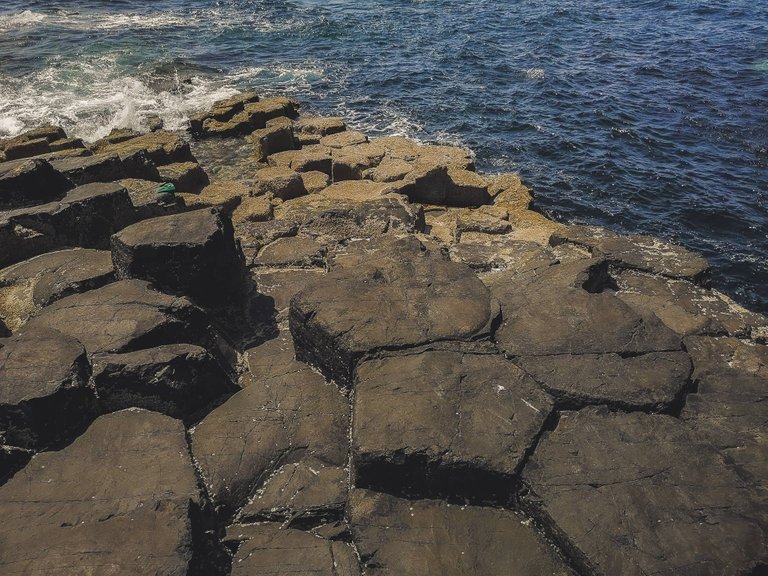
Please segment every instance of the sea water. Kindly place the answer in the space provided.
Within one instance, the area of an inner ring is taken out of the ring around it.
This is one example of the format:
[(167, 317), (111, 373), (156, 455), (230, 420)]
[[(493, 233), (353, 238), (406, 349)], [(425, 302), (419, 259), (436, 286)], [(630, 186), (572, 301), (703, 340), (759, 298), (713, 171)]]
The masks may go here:
[(188, 114), (244, 89), (296, 96), (308, 111), (346, 116), (348, 123), (373, 135), (402, 134), (424, 141), (466, 146), (476, 151), (478, 168), (487, 172), (517, 171), (534, 190), (538, 209), (563, 222), (603, 224), (621, 232), (655, 234), (703, 252), (714, 265), (714, 285), (750, 307), (768, 312), (768, 4), (749, 0), (523, 0), (519, 1), (375, 0), (82, 1), (4, 0), (0, 5), (0, 137), (11, 136), (45, 121), (61, 124), (73, 135), (94, 141), (116, 127), (143, 128), (150, 115), (160, 115), (170, 129), (184, 128)]

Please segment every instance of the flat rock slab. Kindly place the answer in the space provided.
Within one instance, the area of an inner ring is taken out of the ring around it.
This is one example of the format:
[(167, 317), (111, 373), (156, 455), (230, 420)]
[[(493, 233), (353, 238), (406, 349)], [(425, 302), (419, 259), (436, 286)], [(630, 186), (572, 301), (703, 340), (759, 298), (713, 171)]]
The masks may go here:
[(436, 341), (470, 341), (488, 334), (494, 311), (488, 290), (466, 265), (447, 261), (424, 248), (415, 238), (376, 241), (366, 250), (366, 242), (351, 252), (355, 255), (342, 267), (338, 266), (316, 283), (307, 287), (292, 299), (289, 314), (290, 326), (299, 358), (316, 366), (327, 376), (345, 385), (351, 384), (352, 372), (356, 363), (365, 353), (379, 349), (412, 347)]
[(286, 349), (282, 340), (276, 339), (247, 353), (255, 364), (251, 370), (252, 382), (205, 417), (192, 434), (192, 450), (201, 470), (213, 502), (231, 512), (241, 507), (276, 469), (283, 465), (312, 457), (330, 466), (345, 466), (348, 456), (349, 405), (346, 399), (333, 384), (326, 383), (321, 376), (293, 358), (292, 350)]
[(89, 368), (85, 350), (80, 342), (56, 331), (41, 327), (27, 329), (10, 338), (0, 340), (0, 443), (29, 448), (42, 448), (61, 440), (82, 429), (96, 415), (96, 405), (94, 393), (88, 386)]
[(326, 540), (308, 532), (286, 528), (276, 523), (266, 523), (261, 525), (233, 526), (228, 530), (232, 539), (241, 542), (233, 561), (232, 576), (294, 575), (299, 576), (360, 576), (360, 570), (354, 549), (346, 542)]
[(185, 298), (172, 296), (153, 290), (147, 282), (136, 280), (122, 280), (94, 290), (64, 298), (45, 308), (28, 323), (28, 327), (39, 326), (52, 328), (79, 340), (90, 354), (102, 352), (125, 352), (165, 344), (183, 342), (201, 344), (207, 340), (208, 323), (204, 313)]
[(119, 155), (113, 154), (98, 155), (57, 159), (51, 161), (52, 166), (58, 171), (64, 174), (71, 181), (78, 186), (96, 182), (108, 182), (115, 181), (128, 176)]
[(319, 524), (324, 522), (341, 520), (347, 499), (349, 479), (348, 469), (337, 466), (328, 466), (321, 461), (312, 458), (308, 458), (300, 462), (288, 464), (278, 469), (238, 514), (238, 522), (248, 522), (269, 520), (278, 521), (288, 521), (292, 524), (303, 523)]
[(356, 238), (367, 238), (384, 234), (397, 234), (421, 232), (424, 228), (424, 215), (420, 207), (408, 204), (404, 199), (396, 196), (380, 197), (364, 201), (346, 200), (330, 198), (320, 194), (313, 194), (287, 202), (275, 208), (275, 217), (280, 220), (294, 222), (297, 228), (302, 230), (304, 234), (317, 238), (320, 242), (328, 244), (342, 242)]
[(473, 574), (492, 576), (568, 576), (572, 574), (548, 543), (537, 534), (530, 523), (511, 512), (495, 509), (470, 506), (456, 506), (433, 500), (405, 500), (384, 494), (355, 489), (351, 494), (348, 513), (355, 542), (367, 575), (430, 576), (454, 576)]
[(181, 422), (156, 413), (135, 410), (120, 412), (100, 417), (79, 439), (62, 451), (37, 454), (26, 467), (0, 488), (0, 505), (3, 511), (3, 522), (0, 528), (0, 571), (9, 576), (32, 574), (115, 574), (120, 573), (170, 575), (186, 574), (192, 558), (193, 514), (202, 503)]
[(112, 256), (118, 276), (124, 278), (137, 278), (150, 281), (165, 290), (179, 294), (186, 294), (204, 304), (226, 304), (227, 295), (241, 284), (243, 268), (234, 238), (234, 232), (230, 218), (210, 209), (203, 209), (184, 213), (169, 215), (142, 221), (124, 229), (112, 237)]
[(53, 168), (49, 162), (39, 159), (28, 159), (26, 160), (17, 160), (0, 163), (0, 209), (7, 209), (33, 205), (52, 201), (62, 197), (67, 190), (71, 189), (73, 185), (65, 175)]
[(122, 158), (129, 157), (144, 150), (151, 160), (158, 166), (181, 162), (194, 162), (195, 160), (186, 141), (176, 133), (162, 130), (133, 137), (123, 141), (112, 143), (105, 143), (98, 151), (103, 154), (115, 153)]
[(768, 484), (764, 481), (768, 476), (768, 446), (765, 442), (768, 413), (768, 347), (734, 338), (689, 337), (684, 340), (695, 367), (693, 377), (696, 393), (688, 395), (681, 417), (710, 442), (732, 463), (737, 467), (743, 477), (748, 478), (768, 497)]
[(686, 279), (698, 284), (707, 285), (709, 281), (710, 271), (709, 265), (705, 258), (684, 248), (651, 236), (634, 235), (622, 236), (602, 228), (587, 226), (571, 226), (561, 228), (550, 237), (550, 244), (554, 246), (564, 243), (573, 243), (586, 247), (596, 256), (602, 256), (625, 267), (675, 278)]
[(326, 247), (310, 237), (299, 236), (278, 239), (264, 247), (254, 261), (254, 265), (274, 267), (294, 267), (301, 268), (324, 267), (327, 251)]
[(97, 250), (76, 248), (43, 254), (21, 263), (0, 270), (0, 314), (9, 328), (17, 331), (34, 311), (63, 297), (103, 286), (114, 279), (114, 271), (110, 252)]
[(601, 354), (610, 353), (631, 354), (680, 350), (681, 338), (665, 326), (653, 315), (641, 316), (609, 291), (594, 292), (601, 261), (578, 261), (573, 263), (551, 266), (543, 271), (537, 271), (527, 280), (513, 274), (508, 279), (504, 273), (496, 275), (489, 281), (493, 294), (501, 304), (504, 322), (495, 335), (499, 344), (508, 354), (515, 356), (542, 356), (564, 354)]
[(523, 356), (518, 359), (519, 365), (556, 398), (558, 405), (562, 407), (571, 407), (589, 404), (607, 404), (628, 409), (656, 412), (668, 408), (680, 398), (683, 391), (687, 389), (691, 370), (690, 357), (683, 351), (668, 352), (652, 352), (624, 357), (618, 354), (594, 354), (539, 356)]
[(590, 574), (601, 575), (729, 575), (746, 574), (768, 559), (768, 542), (765, 531), (767, 516), (765, 500), (759, 501), (749, 486), (711, 446), (698, 440), (681, 421), (671, 417), (636, 413), (615, 413), (599, 408), (587, 408), (578, 412), (563, 413), (557, 428), (544, 436), (525, 471), (524, 478), (533, 490), (527, 501), (531, 509)]
[(236, 390), (229, 377), (212, 355), (204, 348), (189, 344), (169, 344), (143, 350), (119, 354), (107, 354), (94, 357), (92, 380), (102, 406), (109, 412), (131, 407), (136, 407), (156, 411), (178, 418), (184, 418), (205, 407), (216, 399)]
[(552, 399), (525, 373), (503, 357), (452, 352), (428, 351), (417, 355), (399, 356), (365, 361), (358, 367), (355, 388), (353, 440), (353, 457), (358, 485), (417, 494), (477, 497), (490, 501), (502, 501), (505, 495), (494, 490), (512, 490), (513, 479), (538, 435), (553, 406)]

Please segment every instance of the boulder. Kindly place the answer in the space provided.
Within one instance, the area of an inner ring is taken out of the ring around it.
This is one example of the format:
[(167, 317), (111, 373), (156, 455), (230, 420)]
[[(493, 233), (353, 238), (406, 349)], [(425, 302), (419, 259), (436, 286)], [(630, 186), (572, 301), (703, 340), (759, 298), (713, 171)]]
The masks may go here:
[(221, 122), (229, 120), (235, 115), (243, 111), (245, 105), (259, 101), (259, 96), (253, 92), (245, 92), (247, 93), (238, 94), (226, 99), (215, 102), (210, 110), (206, 112), (197, 113), (190, 116), (190, 129), (193, 134), (199, 135), (203, 130), (203, 122), (210, 117)]
[(272, 202), (269, 196), (259, 196), (257, 197), (245, 197), (232, 213), (233, 224), (236, 226), (240, 223), (246, 221), (254, 222), (267, 221), (272, 218), (273, 210)]
[(768, 561), (768, 543), (766, 539), (766, 504), (754, 496), (747, 482), (736, 473), (711, 446), (698, 440), (681, 421), (669, 416), (614, 412), (601, 408), (587, 408), (577, 412), (562, 413), (557, 429), (545, 434), (525, 470), (524, 477), (532, 492), (524, 499), (527, 507), (570, 553), (583, 573), (602, 575), (674, 575), (694, 572), (702, 575), (749, 574)]
[(488, 335), (490, 324), (495, 315), (488, 290), (469, 268), (461, 264), (449, 262), (427, 250), (414, 238), (398, 240), (380, 240), (367, 249), (364, 243), (354, 250), (348, 261), (292, 298), (290, 309), (290, 329), (297, 347), (297, 357), (319, 368), (327, 377), (335, 379), (341, 384), (350, 385), (354, 366), (363, 355), (374, 350), (409, 348), (433, 342), (452, 342), (471, 341)]
[(251, 115), (245, 112), (241, 112), (236, 114), (227, 120), (221, 121), (214, 118), (205, 118), (202, 123), (202, 135), (208, 137), (232, 137), (244, 135), (250, 133), (256, 127), (252, 119)]
[(499, 356), (457, 353), (448, 351), (426, 351), (419, 354), (374, 359), (361, 363), (356, 372), (353, 423), (353, 460), (357, 486), (404, 494), (410, 496), (453, 497), (498, 504), (508, 503), (514, 484), (514, 478), (534, 444), (553, 407), (552, 399), (540, 389), (532, 379), (513, 364)]
[(356, 146), (363, 144), (368, 143), (368, 137), (362, 132), (344, 130), (325, 136), (320, 140), (320, 144), (325, 147), (338, 149), (347, 147)]
[(412, 184), (408, 191), (409, 199), (414, 202), (461, 207), (478, 206), (490, 203), (487, 183), (483, 178), (474, 172), (450, 165), (429, 163), (425, 161), (419, 161), (414, 169), (404, 179)]
[(152, 181), (140, 179), (129, 178), (120, 180), (118, 183), (125, 188), (135, 209), (136, 221), (177, 212), (184, 210), (185, 204), (181, 196), (170, 193), (158, 192), (161, 185), (158, 181)]
[(701, 256), (682, 247), (667, 242), (655, 237), (638, 235), (622, 236), (601, 228), (585, 226), (569, 226), (561, 229), (550, 238), (550, 243), (553, 247), (563, 243), (572, 243), (585, 247), (596, 257), (604, 257), (619, 266), (669, 277), (688, 280), (694, 283), (707, 286), (710, 280), (710, 270), (708, 262)]
[(385, 158), (375, 167), (364, 170), (362, 176), (367, 179), (377, 182), (392, 182), (404, 179), (413, 169), (413, 164), (404, 160), (389, 158)]
[(6, 325), (14, 331), (21, 327), (35, 311), (63, 297), (100, 287), (115, 279), (110, 252), (77, 248), (44, 254), (21, 263), (0, 270), (0, 314)]
[(357, 145), (333, 151), (333, 180), (338, 182), (344, 180), (361, 180), (368, 171), (374, 169), (378, 165), (382, 158), (377, 149), (373, 149), (368, 145)]
[(244, 107), (244, 111), (248, 116), (252, 125), (256, 128), (265, 128), (266, 122), (272, 119), (281, 117), (296, 118), (299, 105), (295, 100), (284, 97), (271, 97), (263, 99), (258, 102), (249, 103)]
[(35, 139), (11, 142), (4, 147), (5, 160), (15, 160), (45, 154), (51, 151), (49, 141), (44, 137)]
[(204, 313), (185, 298), (171, 296), (151, 289), (149, 283), (138, 280), (123, 280), (83, 293), (64, 298), (45, 308), (27, 323), (27, 327), (48, 327), (80, 340), (90, 355), (102, 352), (126, 352), (166, 344), (182, 342), (204, 344), (208, 338), (208, 323)]
[(321, 138), (325, 136), (342, 132), (346, 130), (346, 125), (343, 118), (339, 117), (303, 116), (296, 122), (295, 128), (297, 136), (302, 145), (319, 143)]
[(4, 162), (0, 163), (0, 209), (4, 210), (52, 201), (64, 196), (65, 192), (73, 187), (72, 183), (63, 174), (59, 172), (47, 161), (38, 159), (29, 159)]
[(0, 528), (0, 571), (6, 575), (39, 574), (185, 574), (192, 569), (193, 543), (200, 528), (196, 524), (203, 502), (189, 455), (181, 422), (156, 413), (134, 410), (102, 416), (74, 443), (60, 451), (37, 454), (21, 474), (17, 474), (0, 488), (0, 499), (3, 509), (3, 522)]
[(173, 184), (176, 190), (195, 193), (201, 190), (210, 183), (208, 176), (199, 164), (195, 162), (184, 162), (180, 163), (174, 163), (161, 166), (158, 169), (160, 180)]
[(348, 514), (356, 546), (364, 565), (365, 573), (372, 576), (391, 574), (401, 576), (462, 576), (470, 574), (493, 576), (570, 576), (574, 573), (566, 566), (549, 544), (537, 534), (530, 522), (510, 511), (472, 506), (457, 506), (434, 500), (403, 500), (389, 495), (362, 490), (353, 490), (349, 503)]
[(82, 139), (78, 138), (65, 138), (51, 142), (49, 146), (51, 151), (54, 152), (68, 150), (76, 150), (87, 149)]
[(328, 466), (345, 466), (348, 456), (349, 404), (334, 384), (326, 383), (319, 374), (294, 359), (292, 350), (278, 338), (247, 352), (252, 382), (206, 416), (195, 428), (192, 434), (192, 451), (204, 477), (208, 491), (215, 505), (230, 513), (241, 507), (278, 467), (312, 457)]
[(254, 145), (254, 154), (257, 160), (264, 163), (270, 155), (288, 150), (293, 150), (295, 146), (293, 132), (290, 126), (278, 125), (257, 130), (253, 132), (251, 137)]
[(356, 201), (362, 201), (379, 199), (385, 195), (390, 193), (394, 190), (389, 184), (379, 183), (366, 180), (346, 180), (348, 181), (335, 182), (319, 193), (329, 199)]
[(257, 576), (265, 574), (289, 574), (297, 576), (315, 576), (319, 575), (338, 576), (360, 576), (358, 561), (352, 546), (342, 541), (327, 540), (308, 532), (283, 527), (278, 523), (267, 523), (254, 525), (242, 526), (237, 525), (228, 530), (240, 544), (233, 560), (232, 576)]
[(530, 191), (521, 181), (518, 174), (511, 173), (497, 175), (489, 181), (488, 191), (493, 200), (494, 205), (501, 207), (510, 211), (523, 210), (530, 209), (533, 199)]
[[(232, 213), (242, 200), (251, 194), (251, 187), (242, 182), (227, 180), (217, 180), (201, 190), (199, 194), (195, 196), (190, 195), (185, 197), (187, 206), (198, 207), (219, 207), (223, 213)], [(194, 200), (193, 204), (190, 200)]]
[(79, 186), (95, 182), (112, 182), (128, 176), (120, 158), (117, 154), (110, 154), (65, 158), (51, 161), (52, 166), (58, 171), (64, 174), (70, 181)]
[(112, 237), (112, 255), (117, 275), (121, 278), (137, 278), (150, 281), (162, 289), (179, 294), (185, 294), (207, 305), (227, 305), (227, 300), (241, 285), (243, 268), (240, 254), (235, 242), (231, 221), (228, 217), (210, 209), (202, 209), (189, 212), (159, 217), (142, 221), (127, 227)]
[(207, 406), (217, 399), (236, 390), (230, 379), (214, 357), (202, 347), (189, 344), (169, 344), (152, 348), (117, 354), (101, 354), (94, 357), (92, 381), (104, 410), (110, 412), (132, 407), (142, 408), (163, 413), (176, 418), (184, 418)]
[(29, 449), (42, 449), (61, 441), (82, 430), (96, 415), (96, 405), (94, 393), (87, 385), (90, 369), (83, 346), (73, 338), (44, 327), (26, 329), (12, 337), (0, 341), (0, 444), (9, 444)]

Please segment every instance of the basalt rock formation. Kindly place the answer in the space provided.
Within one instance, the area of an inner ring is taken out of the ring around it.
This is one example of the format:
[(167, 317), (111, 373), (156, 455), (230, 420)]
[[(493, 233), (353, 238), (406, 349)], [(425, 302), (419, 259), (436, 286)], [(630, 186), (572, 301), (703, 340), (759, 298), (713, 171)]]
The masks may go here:
[(755, 576), (768, 573), (768, 449), (768, 319), (743, 309), (712, 288), (706, 260), (666, 241), (553, 222), (531, 208), (532, 193), (515, 174), (478, 175), (469, 151), (350, 131), (342, 119), (299, 114), (297, 102), (245, 93), (190, 118), (190, 134), (117, 130), (92, 145), (68, 137), (59, 127), (44, 127), (0, 143), (0, 485), (0, 574), (260, 575), (264, 574), (578, 576), (648, 575)]

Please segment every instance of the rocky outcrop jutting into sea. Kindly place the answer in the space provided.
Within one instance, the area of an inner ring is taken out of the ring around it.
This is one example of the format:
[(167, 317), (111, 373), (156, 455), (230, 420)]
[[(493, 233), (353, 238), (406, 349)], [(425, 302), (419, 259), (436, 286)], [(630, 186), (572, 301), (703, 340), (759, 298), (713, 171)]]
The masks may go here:
[(768, 571), (768, 447), (768, 321), (709, 288), (709, 264), (698, 255), (654, 237), (618, 235), (605, 229), (557, 224), (532, 209), (532, 194), (515, 174), (478, 175), (470, 152), (396, 137), (369, 138), (338, 119), (301, 115), (296, 101), (244, 93), (191, 118), (190, 133), (117, 131), (88, 145), (55, 127), (44, 127), (0, 143), (0, 509), (0, 574), (260, 575), (264, 574), (576, 576), (648, 575), (755, 576)]

